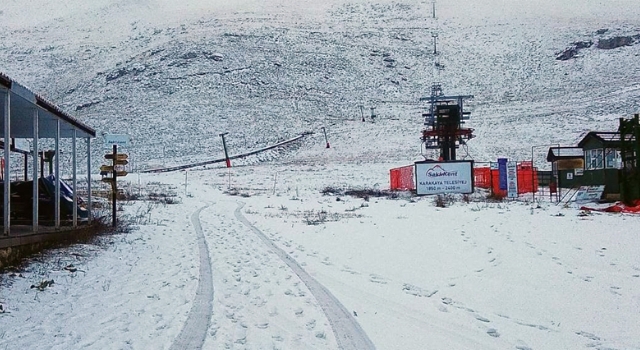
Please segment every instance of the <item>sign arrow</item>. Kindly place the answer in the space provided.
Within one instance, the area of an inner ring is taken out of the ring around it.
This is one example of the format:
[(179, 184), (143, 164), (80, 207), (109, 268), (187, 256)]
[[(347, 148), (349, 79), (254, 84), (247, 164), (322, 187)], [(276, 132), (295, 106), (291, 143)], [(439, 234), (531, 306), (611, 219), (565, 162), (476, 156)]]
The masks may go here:
[(105, 165), (101, 165), (100, 170), (100, 172), (112, 172), (113, 170), (113, 166)]
[[(116, 154), (116, 160), (124, 160), (128, 159), (128, 154)], [(114, 159), (114, 155), (111, 153), (107, 154), (105, 154), (104, 157), (106, 159)]]

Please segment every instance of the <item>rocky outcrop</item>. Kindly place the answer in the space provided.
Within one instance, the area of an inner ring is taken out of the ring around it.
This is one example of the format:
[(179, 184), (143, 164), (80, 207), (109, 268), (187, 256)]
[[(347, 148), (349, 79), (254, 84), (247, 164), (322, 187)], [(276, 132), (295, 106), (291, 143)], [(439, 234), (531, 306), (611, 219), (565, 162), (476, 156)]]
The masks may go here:
[(593, 45), (593, 41), (589, 40), (587, 41), (580, 41), (572, 43), (572, 44), (576, 49), (581, 50), (579, 49), (589, 48)]
[(589, 40), (587, 41), (580, 41), (574, 42), (568, 47), (556, 56), (556, 60), (560, 60), (565, 61), (576, 57), (581, 49), (589, 48), (593, 45), (593, 41)]
[(576, 57), (578, 53), (578, 49), (572, 46), (567, 48), (561, 52), (556, 56), (556, 60), (560, 60), (565, 61)]
[(605, 39), (601, 39), (598, 41), (597, 48), (602, 49), (608, 50), (613, 49), (624, 46), (628, 46), (633, 45), (635, 41), (633, 36), (617, 36), (611, 38)]
[[(640, 42), (640, 34), (635, 35), (625, 36), (617, 36), (599, 39), (596, 46), (597, 49), (609, 50), (625, 46), (630, 46)], [(591, 40), (587, 40), (583, 41), (578, 41), (571, 43), (571, 45), (556, 55), (556, 60), (566, 61), (577, 57), (580, 50), (591, 48), (595, 43)], [(600, 29), (595, 32), (598, 35), (602, 35), (608, 32), (608, 29)]]
[(112, 71), (106, 75), (105, 79), (108, 82), (118, 79), (126, 75), (137, 75), (145, 71), (147, 67), (143, 65), (135, 65), (127, 67), (122, 67)]

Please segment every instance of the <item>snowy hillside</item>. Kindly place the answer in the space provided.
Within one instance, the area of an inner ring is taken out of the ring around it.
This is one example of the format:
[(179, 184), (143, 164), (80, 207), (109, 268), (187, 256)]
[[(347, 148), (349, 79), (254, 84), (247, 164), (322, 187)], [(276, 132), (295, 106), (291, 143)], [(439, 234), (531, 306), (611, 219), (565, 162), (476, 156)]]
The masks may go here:
[[(431, 18), (432, 2), (341, 0), (318, 1), (96, 0), (32, 0), (27, 11), (23, 0), (2, 0), (0, 10), (0, 70), (44, 95), (98, 131), (92, 154), (96, 166), (102, 162), (102, 133), (129, 133), (133, 144), (126, 150), (136, 169), (222, 158), (221, 132), (226, 132), (231, 154), (249, 151), (311, 130), (314, 134), (291, 147), (235, 162), (229, 170), (217, 164), (164, 174), (130, 173), (121, 184), (129, 191), (170, 194), (176, 202), (132, 201), (122, 205), (121, 217), (135, 221), (137, 231), (104, 239), (102, 246), (79, 245), (40, 257), (21, 271), (0, 275), (0, 349), (372, 349), (517, 349), (640, 349), (640, 270), (638, 216), (581, 211), (578, 204), (556, 205), (544, 196), (492, 203), (482, 191), (439, 207), (432, 197), (373, 196), (389, 186), (389, 169), (421, 160), (422, 96), (428, 96), (432, 82), (440, 81), (446, 94), (473, 94), (469, 124), (478, 136), (457, 154), (483, 162), (502, 157), (529, 160), (532, 146), (555, 144), (573, 145), (586, 130), (615, 130), (618, 119), (640, 112), (640, 43), (609, 50), (588, 47), (566, 62), (555, 57), (574, 42), (640, 35), (640, 9), (634, 0), (590, 0), (438, 1), (438, 21)], [(439, 32), (439, 58), (446, 70), (434, 73), (432, 32)], [(544, 167), (546, 148), (536, 148), (535, 162)], [(370, 189), (370, 195), (357, 197), (343, 191)], [(326, 148), (321, 128), (326, 128), (331, 148)], [(368, 117), (370, 107), (376, 107), (375, 122)], [(367, 122), (360, 121), (362, 104)]]
[[(640, 33), (634, 1), (608, 2), (606, 6), (590, 0), (560, 6), (552, 2), (518, 2), (508, 6), (486, 0), (468, 4), (462, 1), (438, 4), (438, 20), (431, 19), (431, 3), (395, 2), (333, 1), (321, 6), (308, 1), (289, 4), (284, 1), (227, 3), (151, 1), (133, 3), (112, 1), (85, 2), (65, 1), (55, 7), (44, 1), (38, 16), (26, 16), (17, 0), (3, 3), (0, 16), (9, 23), (1, 29), (0, 63), (7, 74), (39, 91), (100, 132), (131, 134), (135, 143), (131, 152), (142, 163), (162, 158), (161, 147), (168, 158), (187, 155), (196, 159), (221, 154), (218, 133), (228, 131), (230, 148), (238, 152), (271, 143), (304, 131), (319, 131), (320, 126), (338, 125), (360, 118), (360, 105), (374, 106), (382, 124), (398, 118), (402, 127), (390, 126), (371, 142), (388, 143), (390, 139), (402, 137), (402, 153), (419, 154), (420, 97), (429, 95), (432, 81), (442, 82), (446, 94), (473, 94), (471, 127), (476, 129), (477, 138), (470, 143), (470, 154), (480, 161), (503, 156), (530, 159), (530, 145), (554, 143), (571, 144), (586, 130), (615, 128), (619, 117), (628, 117), (640, 109), (638, 101), (640, 66), (637, 62), (640, 44), (611, 50), (584, 49), (575, 60), (557, 61), (554, 56), (573, 42)], [(438, 30), (440, 58), (446, 69), (434, 77), (431, 33)], [(598, 29), (609, 29), (605, 34), (595, 34)]]

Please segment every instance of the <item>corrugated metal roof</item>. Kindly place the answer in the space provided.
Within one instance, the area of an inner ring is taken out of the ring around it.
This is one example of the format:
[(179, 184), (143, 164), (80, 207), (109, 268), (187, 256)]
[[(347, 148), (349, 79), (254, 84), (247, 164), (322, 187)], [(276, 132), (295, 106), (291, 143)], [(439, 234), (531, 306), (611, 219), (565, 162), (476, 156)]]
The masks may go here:
[[(589, 138), (595, 138), (599, 140), (604, 143), (605, 143), (605, 147), (619, 147), (620, 139), (620, 133), (617, 131), (611, 131), (607, 132), (601, 131), (591, 131), (585, 135), (583, 139), (578, 143), (578, 147), (583, 147)], [(632, 135), (627, 135), (625, 139), (627, 141), (634, 141), (636, 138)], [(609, 143), (609, 145), (606, 144)]]
[[(39, 129), (38, 133), (40, 138), (54, 138), (56, 131), (56, 120), (60, 120), (60, 138), (71, 138), (75, 132), (76, 136), (80, 138), (84, 138), (88, 137), (92, 138), (96, 136), (95, 130), (72, 117), (57, 106), (47, 100), (43, 97), (33, 92), (28, 88), (18, 83), (10, 78), (4, 73), (0, 72), (0, 89), (9, 93), (10, 103), (10, 108), (9, 112), (11, 121), (11, 128), (9, 137), (14, 138), (33, 138), (33, 121), (34, 111), (38, 109), (38, 123)], [(0, 101), (0, 130), (4, 134), (4, 97)]]

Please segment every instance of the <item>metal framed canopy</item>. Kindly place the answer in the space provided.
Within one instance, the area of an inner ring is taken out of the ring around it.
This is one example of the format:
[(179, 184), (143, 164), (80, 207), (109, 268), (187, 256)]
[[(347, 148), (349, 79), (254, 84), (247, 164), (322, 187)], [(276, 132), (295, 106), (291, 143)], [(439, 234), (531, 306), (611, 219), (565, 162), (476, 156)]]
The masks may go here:
[[(73, 138), (75, 130), (75, 137), (84, 138), (94, 138), (96, 134), (95, 130), (77, 120), (64, 112), (53, 104), (24, 86), (12, 80), (1, 72), (0, 74), (0, 90), (6, 89), (10, 96), (10, 106), (9, 110), (10, 118), (10, 135), (1, 134), (5, 139), (12, 138), (32, 138), (34, 131), (33, 109), (38, 109), (38, 137), (43, 138), (55, 138), (57, 134), (56, 122), (60, 121), (60, 138)], [(4, 125), (4, 119), (5, 103), (4, 99), (0, 99), (0, 130), (5, 130)]]
[[(55, 139), (55, 145), (54, 154), (60, 154), (60, 138), (72, 138), (73, 202), (73, 227), (77, 226), (78, 220), (77, 204), (78, 200), (77, 196), (76, 141), (78, 137), (86, 140), (87, 148), (87, 166), (89, 221), (91, 220), (91, 176), (90, 139), (96, 136), (95, 130), (83, 124), (63, 111), (53, 104), (24, 86), (14, 81), (4, 74), (0, 72), (0, 130), (3, 141), (4, 170), (5, 178), (3, 182), (3, 215), (4, 219), (3, 230), (5, 235), (9, 237), (11, 224), (10, 213), (11, 200), (10, 191), (11, 186), (9, 176), (11, 168), (11, 148), (9, 140), (14, 139), (33, 139), (33, 150), (25, 153), (25, 179), (26, 181), (27, 158), (30, 152), (32, 157), (33, 184), (32, 207), (32, 225), (34, 233), (38, 231), (39, 202), (38, 147), (38, 139), (43, 138), (50, 138)], [(61, 222), (60, 215), (61, 186), (59, 157), (55, 157), (55, 187), (54, 204), (55, 228), (60, 229)]]

